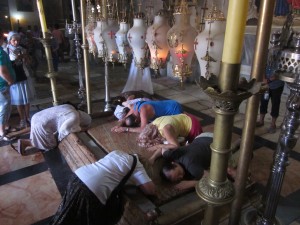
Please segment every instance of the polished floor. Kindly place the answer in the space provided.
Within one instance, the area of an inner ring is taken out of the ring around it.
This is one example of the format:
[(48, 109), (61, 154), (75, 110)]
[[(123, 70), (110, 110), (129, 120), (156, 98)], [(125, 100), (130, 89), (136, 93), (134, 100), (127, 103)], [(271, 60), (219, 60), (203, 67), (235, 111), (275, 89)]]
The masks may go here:
[[(24, 156), (20, 156), (10, 145), (10, 143), (1, 141), (0, 147), (0, 225), (11, 225), (48, 224), (57, 208), (69, 177), (72, 173), (65, 160), (58, 150)], [(153, 78), (154, 94), (162, 98), (167, 98), (176, 100), (182, 104), (186, 110), (199, 116), (205, 131), (213, 131), (214, 121), (214, 113), (211, 100), (201, 90), (197, 85), (192, 82), (185, 83), (183, 89), (174, 78), (167, 77)], [(269, 116), (266, 117), (265, 126), (256, 129), (255, 135), (254, 155), (251, 165), (252, 180), (260, 184), (263, 189), (267, 182), (280, 131), (280, 127), (285, 113), (285, 105), (289, 92), (285, 91), (282, 97), (280, 113), (277, 123), (278, 127), (275, 134), (269, 134), (267, 130), (270, 120)], [(299, 141), (295, 148), (291, 151), (282, 189), (280, 202), (277, 209), (277, 216), (283, 225), (296, 225), (300, 223), (300, 144)], [(57, 80), (57, 93), (61, 102), (69, 100), (77, 101), (78, 79), (76, 62), (65, 62), (60, 65)], [(91, 95), (93, 112), (103, 111), (104, 107), (103, 100), (105, 96), (104, 85), (104, 69), (102, 64), (91, 59)], [(52, 101), (49, 80), (43, 77), (36, 82), (37, 99), (32, 104), (31, 110), (32, 114), (37, 111), (52, 105)], [(110, 92), (112, 97), (121, 93), (127, 78), (128, 72), (124, 70), (122, 66), (116, 65), (114, 69), (110, 67)], [(233, 135), (237, 136), (241, 135), (244, 124), (246, 101), (240, 105), (240, 111), (235, 117)], [(45, 66), (41, 65), (37, 74), (41, 77), (47, 72)], [(15, 112), (12, 117), (12, 124), (17, 125), (17, 117)], [(198, 221), (189, 221), (189, 225), (201, 223)], [(24, 132), (21, 136), (27, 138), (29, 132)]]

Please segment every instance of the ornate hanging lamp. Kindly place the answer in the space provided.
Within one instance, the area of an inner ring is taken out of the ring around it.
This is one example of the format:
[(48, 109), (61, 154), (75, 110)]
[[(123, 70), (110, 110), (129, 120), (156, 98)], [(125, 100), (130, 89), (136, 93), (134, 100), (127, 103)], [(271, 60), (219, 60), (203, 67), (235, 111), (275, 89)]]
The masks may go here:
[(114, 3), (112, 3), (112, 8), (109, 2), (107, 6), (108, 8), (108, 23), (107, 27), (103, 30), (102, 35), (103, 38), (105, 43), (106, 49), (106, 55), (108, 62), (112, 62), (113, 63), (117, 61), (118, 57), (118, 50), (115, 38), (115, 34), (116, 34), (119, 28), (118, 27), (117, 21), (115, 17), (115, 14)]
[(97, 51), (97, 47), (95, 41), (94, 42), (94, 38), (95, 20), (95, 9), (90, 0), (88, 0), (86, 5), (87, 23), (86, 27), (85, 28), (86, 37), (88, 42), (89, 48), (89, 52), (95, 55)]
[(175, 6), (173, 14), (175, 18), (175, 23), (172, 28), (168, 31), (167, 36), (167, 40), (173, 62), (172, 70), (174, 76), (179, 78), (182, 86), (184, 79), (192, 74), (191, 65), (192, 58), (194, 54), (194, 50), (193, 45), (197, 32), (190, 24), (190, 15), (187, 2), (184, 0), (182, 0), (179, 6)]
[(158, 72), (160, 68), (165, 68), (166, 62), (167, 57), (169, 52), (169, 49), (167, 41), (167, 32), (169, 31), (170, 27), (168, 23), (168, 15), (166, 10), (159, 10), (154, 19), (153, 25), (152, 25), (147, 29), (146, 40), (147, 43), (149, 48), (151, 57), (150, 62), (150, 68), (154, 69), (156, 73)]
[(141, 11), (141, 3), (139, 3), (139, 12), (134, 15), (133, 27), (128, 31), (127, 38), (130, 45), (132, 49), (134, 58), (135, 66), (141, 69), (145, 67), (147, 59), (146, 55), (148, 47), (145, 40), (146, 38), (146, 32), (147, 28), (144, 21), (145, 15)]
[(122, 18), (120, 22), (120, 27), (118, 31), (115, 36), (118, 49), (118, 61), (126, 66), (126, 65), (128, 62), (129, 56), (131, 51), (129, 45), (127, 37), (127, 35), (129, 28), (129, 24), (127, 21), (126, 17), (125, 12), (121, 13), (123, 14)]
[(96, 23), (97, 23), (96, 27), (93, 32), (94, 32), (94, 40), (96, 44), (98, 57), (103, 59), (105, 56), (105, 45), (104, 40), (102, 34), (103, 30), (107, 27), (107, 23), (105, 19), (102, 14), (101, 5), (99, 1), (99, 0), (96, 3), (97, 14)]
[(209, 79), (213, 75), (219, 76), (222, 55), (224, 42), (224, 38), (226, 25), (226, 20), (224, 16), (223, 12), (217, 9), (217, 7), (213, 5), (212, 9), (210, 10), (208, 14), (205, 18), (205, 27), (203, 31), (196, 36), (194, 43), (194, 47), (196, 55), (200, 65), (201, 75), (207, 79)]

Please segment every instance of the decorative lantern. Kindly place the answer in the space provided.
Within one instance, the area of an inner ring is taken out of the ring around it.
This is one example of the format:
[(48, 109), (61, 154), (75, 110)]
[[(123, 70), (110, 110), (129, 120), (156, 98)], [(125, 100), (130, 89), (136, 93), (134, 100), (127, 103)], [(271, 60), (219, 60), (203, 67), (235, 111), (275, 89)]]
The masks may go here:
[(104, 19), (100, 19), (102, 20), (97, 21), (97, 25), (95, 29), (94, 30), (94, 40), (96, 44), (97, 48), (98, 56), (100, 58), (104, 58), (106, 54), (105, 47), (105, 43), (102, 34), (103, 30), (107, 28), (107, 23)]
[(94, 40), (97, 47), (98, 57), (100, 58), (104, 58), (106, 53), (105, 52), (105, 45), (104, 40), (102, 36), (102, 33), (105, 28), (107, 28), (107, 24), (106, 20), (102, 17), (101, 12), (101, 7), (99, 3), (97, 5), (98, 16), (97, 17), (97, 25), (93, 32), (94, 32)]
[(190, 76), (192, 72), (191, 67), (191, 63), (194, 52), (193, 44), (197, 33), (195, 29), (190, 25), (190, 15), (186, 1), (182, 0), (180, 5), (175, 7), (174, 11), (175, 23), (172, 28), (168, 31), (167, 36), (168, 45), (170, 49), (170, 53), (172, 57), (173, 63), (172, 70), (174, 76), (179, 78), (182, 85), (184, 78)]
[(128, 61), (128, 57), (131, 51), (129, 45), (127, 38), (127, 33), (129, 29), (129, 25), (126, 21), (126, 19), (122, 19), (120, 23), (120, 28), (116, 34), (115, 36), (119, 54), (118, 55), (118, 60), (119, 62), (124, 64), (125, 66)]
[(108, 61), (113, 63), (117, 61), (118, 57), (118, 50), (116, 42), (115, 35), (117, 32), (119, 28), (118, 27), (117, 21), (110, 15), (110, 16), (108, 19), (108, 23), (107, 27), (103, 30), (102, 35), (103, 38), (105, 43), (106, 49), (106, 56)]
[(89, 52), (94, 54), (95, 55), (97, 51), (97, 47), (95, 42), (94, 39), (94, 32), (93, 32), (95, 28), (95, 12), (94, 7), (89, 0), (87, 3), (86, 12), (87, 10), (87, 24), (85, 28), (86, 36), (86, 38), (88, 42), (89, 48)]
[(167, 32), (169, 31), (170, 27), (168, 24), (167, 12), (164, 10), (160, 10), (154, 18), (154, 22), (153, 25), (148, 28), (147, 31), (146, 37), (146, 41), (150, 50), (151, 59), (150, 62), (150, 68), (154, 69), (156, 73), (160, 68), (164, 68), (166, 63), (166, 59), (168, 55), (169, 51), (169, 48), (167, 42)]
[(200, 65), (201, 75), (207, 79), (209, 79), (212, 74), (218, 76), (220, 71), (220, 67), (222, 56), (224, 41), (226, 22), (224, 15), (220, 10), (218, 10), (216, 6), (213, 6), (209, 13), (205, 18), (205, 28), (195, 39), (194, 44), (194, 48)]
[(144, 22), (144, 17), (145, 17), (143, 13), (139, 12), (134, 15), (134, 19), (133, 26), (128, 32), (127, 37), (129, 43), (132, 49), (133, 53), (134, 60), (136, 67), (143, 69), (145, 67), (146, 63), (146, 59), (147, 45), (145, 40), (146, 38), (146, 31), (147, 29)]

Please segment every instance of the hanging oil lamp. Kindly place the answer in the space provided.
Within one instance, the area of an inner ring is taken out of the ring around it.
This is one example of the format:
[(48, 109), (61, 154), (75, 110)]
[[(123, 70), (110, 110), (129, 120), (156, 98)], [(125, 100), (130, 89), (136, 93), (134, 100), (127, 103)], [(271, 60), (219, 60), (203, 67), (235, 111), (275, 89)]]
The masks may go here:
[(115, 15), (114, 4), (111, 9), (111, 6), (109, 2), (107, 6), (108, 8), (108, 17), (107, 26), (102, 32), (102, 36), (104, 40), (106, 48), (106, 58), (108, 61), (113, 63), (117, 61), (118, 59), (118, 50), (116, 42), (115, 35), (119, 29), (118, 26), (117, 19), (116, 21)]
[(139, 12), (134, 15), (133, 26), (128, 32), (127, 37), (130, 46), (131, 46), (133, 53), (133, 57), (135, 64), (135, 66), (141, 69), (143, 69), (146, 65), (147, 59), (146, 55), (148, 48), (148, 47), (145, 40), (146, 40), (146, 32), (147, 28), (144, 21), (145, 15), (141, 11), (141, 3), (139, 3)]
[(154, 19), (153, 25), (152, 25), (147, 29), (146, 40), (147, 43), (150, 51), (150, 68), (152, 68), (157, 74), (160, 68), (165, 68), (166, 62), (167, 57), (169, 52), (169, 48), (167, 42), (167, 32), (169, 31), (170, 27), (168, 24), (167, 10), (159, 10)]
[(87, 14), (87, 24), (85, 28), (86, 37), (88, 42), (89, 50), (89, 52), (95, 55), (97, 51), (97, 47), (95, 42), (94, 39), (95, 20), (95, 9), (90, 0), (88, 1), (87, 2), (86, 10)]
[(197, 32), (190, 24), (190, 14), (186, 0), (182, 0), (179, 6), (175, 6), (173, 15), (175, 19), (175, 23), (172, 28), (168, 31), (167, 36), (167, 41), (170, 51), (171, 56), (173, 61), (172, 70), (174, 76), (179, 78), (182, 86), (183, 80), (188, 77), (192, 74), (191, 66), (191, 62), (194, 54), (194, 50), (193, 45)]
[(127, 21), (126, 16), (124, 11), (123, 13), (123, 17), (120, 22), (119, 29), (115, 36), (118, 49), (118, 61), (126, 66), (126, 65), (128, 62), (129, 57), (131, 50), (128, 42), (127, 35), (129, 28), (129, 24)]
[(103, 30), (107, 27), (107, 23), (105, 19), (102, 14), (101, 7), (99, 0), (97, 2), (96, 10), (97, 8), (97, 16), (96, 23), (97, 23), (96, 27), (93, 32), (94, 32), (94, 40), (96, 44), (97, 48), (97, 53), (98, 57), (103, 59), (105, 56), (106, 55), (105, 50), (105, 45), (104, 40), (102, 34)]
[(205, 18), (205, 27), (203, 31), (196, 36), (194, 43), (194, 47), (196, 55), (200, 65), (201, 76), (202, 76), (208, 79), (213, 75), (217, 76), (219, 75), (222, 55), (224, 42), (224, 38), (226, 25), (226, 21), (224, 15), (221, 11), (217, 9), (217, 7), (213, 5), (212, 9), (210, 10), (208, 14)]

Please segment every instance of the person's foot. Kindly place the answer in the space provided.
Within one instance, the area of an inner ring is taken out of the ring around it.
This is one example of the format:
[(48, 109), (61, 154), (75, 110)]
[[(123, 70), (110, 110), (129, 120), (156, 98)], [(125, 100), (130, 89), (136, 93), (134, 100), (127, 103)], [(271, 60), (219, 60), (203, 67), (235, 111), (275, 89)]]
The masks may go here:
[(260, 121), (257, 121), (256, 123), (256, 127), (260, 127), (264, 126), (264, 122)]
[(25, 155), (25, 152), (27, 148), (33, 147), (31, 143), (31, 140), (29, 139), (19, 139), (18, 142), (18, 146), (17, 150), (21, 155)]
[(5, 135), (7, 134), (2, 134), (4, 135), (0, 135), (0, 141), (10, 141), (13, 140), (9, 137)]
[(14, 132), (19, 131), (19, 129), (14, 127), (9, 126), (5, 128), (5, 132), (7, 133), (11, 133)]

